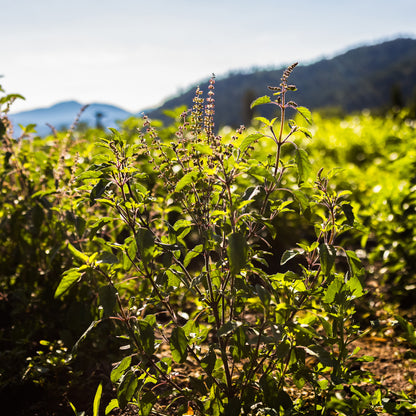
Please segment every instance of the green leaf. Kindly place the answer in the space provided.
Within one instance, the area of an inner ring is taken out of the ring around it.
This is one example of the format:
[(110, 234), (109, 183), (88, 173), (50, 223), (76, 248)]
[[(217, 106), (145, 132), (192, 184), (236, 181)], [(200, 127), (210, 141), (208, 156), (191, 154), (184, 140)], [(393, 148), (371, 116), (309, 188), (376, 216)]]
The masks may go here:
[(342, 204), (342, 206), (341, 207), (347, 220), (348, 225), (353, 226), (354, 224), (354, 219), (355, 219), (352, 206), (349, 204)]
[(152, 391), (148, 391), (142, 395), (139, 400), (140, 414), (140, 416), (149, 416), (152, 409), (154, 405), (157, 401), (157, 397)]
[(95, 328), (101, 321), (93, 321), (87, 329), (76, 342), (72, 349), (72, 354), (76, 354), (77, 351), (79, 346), (84, 339), (85, 339), (89, 332)]
[(188, 341), (183, 328), (179, 327), (175, 327), (172, 331), (172, 333), (169, 341), (173, 360), (180, 363), (184, 362), (187, 356), (187, 351)]
[(301, 211), (306, 217), (310, 210), (310, 206), (309, 201), (307, 196), (303, 191), (299, 190), (294, 190), (292, 192), (296, 200), (299, 204)]
[(292, 401), (290, 397), (285, 391), (278, 388), (278, 384), (275, 378), (268, 374), (264, 374), (260, 379), (259, 383), (263, 393), (263, 400), (266, 405), (279, 412), (281, 407), (286, 411), (289, 412), (293, 405)]
[(77, 249), (70, 243), (68, 243), (68, 248), (69, 250), (75, 258), (83, 263), (88, 263), (89, 256), (88, 258), (88, 256)]
[(107, 415), (113, 410), (119, 407), (119, 404), (117, 399), (112, 399), (108, 404), (106, 407), (105, 411), (105, 415)]
[(340, 291), (343, 285), (343, 281), (340, 278), (336, 277), (330, 284), (327, 289), (323, 300), (326, 303), (330, 303), (334, 302), (336, 296)]
[(312, 138), (312, 133), (307, 129), (303, 127), (299, 126), (297, 127), (297, 131), (298, 131), (304, 134), (304, 135), (310, 139)]
[(309, 177), (311, 170), (312, 166), (310, 161), (309, 160), (308, 154), (305, 150), (298, 148), (296, 150), (295, 158), (298, 170), (298, 183), (299, 185), (306, 181)]
[(75, 225), (78, 236), (78, 237), (82, 237), (83, 233), (84, 234), (86, 223), (85, 219), (81, 217), (77, 216), (75, 218)]
[(105, 251), (101, 253), (98, 258), (98, 262), (106, 264), (115, 264), (119, 263), (118, 257), (112, 253), (107, 251)]
[(29, 124), (26, 126), (24, 126), (20, 124), (18, 124), (21, 129), (23, 133), (27, 134), (32, 133), (36, 133), (36, 124)]
[(322, 243), (319, 247), (319, 252), (322, 271), (325, 276), (329, 276), (330, 273), (333, 266), (335, 262), (336, 254), (336, 250), (333, 246), (326, 243)]
[(245, 137), (240, 144), (239, 149), (241, 153), (245, 152), (246, 150), (252, 143), (261, 138), (265, 136), (264, 135), (259, 133), (253, 133), (255, 134), (251, 134)]
[(185, 267), (187, 267), (192, 259), (196, 257), (203, 252), (203, 246), (204, 245), (200, 244), (196, 246), (193, 249), (187, 253), (184, 259), (183, 263)]
[(99, 230), (107, 224), (110, 223), (116, 220), (110, 217), (103, 217), (92, 225), (89, 229), (89, 238), (92, 239), (96, 234), (98, 230)]
[(100, 179), (98, 183), (95, 185), (91, 191), (90, 196), (90, 206), (94, 205), (96, 201), (96, 199), (100, 198), (111, 183), (108, 180), (104, 179)]
[(194, 171), (191, 171), (187, 173), (177, 182), (175, 189), (175, 192), (179, 192), (186, 186), (190, 184), (195, 182), (198, 176), (198, 172)]
[(208, 353), (201, 361), (201, 367), (208, 373), (206, 374), (211, 374), (215, 367), (215, 366), (217, 359), (215, 352), (211, 347)]
[(361, 276), (363, 272), (363, 266), (361, 260), (360, 260), (355, 252), (350, 250), (346, 250), (347, 259), (350, 271), (352, 276)]
[(142, 260), (146, 266), (151, 260), (154, 252), (155, 246), (154, 239), (154, 235), (151, 230), (141, 227), (137, 231), (135, 238), (138, 250)]
[(319, 317), (319, 319), (324, 329), (327, 338), (332, 338), (333, 336), (333, 328), (329, 320), (326, 320), (325, 317)]
[(131, 400), (135, 394), (138, 386), (138, 378), (133, 372), (129, 371), (122, 380), (120, 386), (118, 387), (117, 398), (121, 409), (124, 409)]
[(99, 416), (99, 409), (102, 393), (102, 381), (98, 386), (96, 391), (93, 403), (93, 416)]
[(246, 238), (240, 233), (236, 232), (228, 235), (228, 243), (227, 252), (229, 260), (230, 266), (230, 270), (233, 275), (237, 275), (241, 270), (245, 266), (247, 258), (247, 245)]
[(60, 296), (70, 289), (78, 280), (81, 277), (83, 273), (78, 270), (78, 268), (74, 268), (68, 270), (63, 273), (62, 278), (55, 292), (54, 297), (56, 298)]
[(281, 258), (280, 265), (284, 265), (286, 263), (290, 260), (301, 254), (299, 251), (300, 250), (291, 249), (293, 250), (286, 250), (283, 254)]
[(299, 106), (300, 107), (296, 107), (297, 112), (310, 124), (311, 124), (312, 120), (312, 115), (310, 111), (310, 110), (305, 107)]
[(103, 308), (103, 318), (107, 318), (112, 315), (116, 304), (116, 297), (117, 291), (114, 286), (110, 285), (106, 285), (108, 286), (103, 286), (99, 288), (98, 293), (99, 293), (100, 303)]
[(362, 284), (358, 276), (352, 276), (347, 282), (347, 286), (351, 293), (352, 298), (357, 298), (362, 297), (364, 293)]
[(241, 402), (238, 398), (234, 397), (228, 400), (230, 401), (225, 405), (223, 414), (229, 416), (240, 416), (241, 414)]
[(110, 377), (112, 383), (116, 383), (124, 374), (126, 371), (130, 369), (132, 357), (128, 356), (123, 358), (121, 362), (116, 366), (114, 368), (111, 372)]
[(98, 179), (102, 174), (102, 172), (100, 171), (88, 169), (88, 170), (83, 172), (77, 176), (77, 180), (80, 181), (84, 181), (94, 179)]
[(192, 222), (190, 220), (186, 220), (180, 219), (181, 220), (177, 220), (173, 226), (173, 229), (176, 231), (181, 231), (184, 229), (192, 226)]
[(265, 104), (271, 102), (271, 100), (269, 96), (262, 96), (253, 101), (250, 106), (251, 109), (258, 105)]
[(287, 356), (287, 355), (290, 351), (290, 342), (287, 340), (281, 340), (276, 347), (275, 354), (276, 358), (281, 359), (282, 359)]
[(200, 143), (196, 143), (194, 146), (195, 150), (202, 154), (212, 155), (213, 151), (211, 147), (207, 144)]
[(265, 167), (258, 164), (258, 161), (255, 161), (255, 164), (252, 164), (245, 172), (251, 175), (257, 179), (262, 182), (264, 182), (264, 178), (271, 182), (274, 182), (275, 180), (274, 176), (268, 171)]
[(237, 328), (241, 325), (241, 322), (233, 321), (228, 321), (218, 330), (217, 334), (219, 337), (224, 336), (226, 336), (232, 333)]
[(234, 361), (239, 361), (243, 358), (249, 357), (250, 353), (250, 347), (248, 343), (247, 336), (243, 326), (238, 326), (235, 330), (233, 336), (233, 342), (235, 347), (232, 353)]
[(284, 390), (280, 390), (278, 394), (278, 396), (279, 406), (283, 408), (285, 412), (285, 414), (290, 414), (293, 407), (293, 403), (288, 393), (287, 394)]
[(263, 306), (266, 307), (270, 304), (271, 296), (269, 291), (267, 290), (262, 286), (258, 284), (256, 284), (255, 287), (255, 291), (257, 294)]
[(399, 315), (394, 316), (398, 322), (405, 332), (404, 337), (413, 347), (416, 347), (416, 329), (412, 323), (406, 319)]
[[(22, 95), (18, 94), (9, 94), (5, 96), (0, 98), (0, 104), (2, 104), (13, 101), (16, 99), (20, 99), (25, 100), (25, 99)], [(2, 90), (0, 91), (5, 91), (3, 90)]]
[(330, 367), (334, 365), (334, 363), (330, 353), (321, 346), (319, 345), (311, 345), (310, 347), (304, 348), (306, 352), (313, 356), (317, 357), (320, 362), (324, 365)]
[(138, 325), (140, 338), (140, 342), (143, 349), (148, 355), (152, 355), (154, 353), (155, 347), (155, 337), (153, 328), (151, 324), (145, 320), (140, 320), (139, 322), (138, 320)]
[(259, 121), (267, 126), (271, 126), (272, 125), (271, 121), (264, 117), (255, 117), (254, 119)]

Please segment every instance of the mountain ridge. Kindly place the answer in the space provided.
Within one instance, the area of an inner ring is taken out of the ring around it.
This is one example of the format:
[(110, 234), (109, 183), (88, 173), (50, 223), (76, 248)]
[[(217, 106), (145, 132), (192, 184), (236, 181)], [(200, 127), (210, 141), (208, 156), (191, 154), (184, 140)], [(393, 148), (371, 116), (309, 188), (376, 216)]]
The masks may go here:
[[(400, 38), (368, 46), (360, 46), (330, 58), (325, 58), (307, 65), (300, 65), (293, 71), (289, 82), (297, 85), (298, 90), (294, 96), (296, 102), (312, 110), (337, 109), (341, 112), (346, 113), (367, 109), (371, 110), (392, 107), (392, 89), (398, 90), (404, 105), (413, 104), (416, 99), (416, 39), (406, 38)], [(268, 70), (260, 70), (250, 73), (236, 73), (224, 78), (218, 79), (215, 84), (216, 113), (215, 120), (217, 126), (230, 125), (234, 127), (249, 123), (252, 113), (249, 108), (250, 102), (256, 97), (269, 94), (268, 85), (275, 86), (279, 84), (281, 75), (285, 67)], [(148, 114), (150, 118), (166, 120), (163, 111), (184, 105), (191, 108), (195, 87), (168, 101)], [(200, 84), (200, 88), (206, 93), (209, 80)], [(268, 109), (258, 108), (264, 116), (271, 112), (270, 105)]]
[[(296, 102), (313, 110), (329, 109), (345, 113), (370, 109), (390, 108), (393, 104), (393, 93), (398, 102), (404, 105), (416, 105), (416, 39), (408, 38), (398, 38), (377, 44), (363, 45), (348, 50), (331, 58), (324, 58), (318, 61), (296, 67), (290, 78), (290, 82), (296, 84), (298, 90), (294, 97)], [(228, 76), (217, 78), (215, 85), (216, 114), (215, 122), (218, 127), (229, 125), (233, 127), (249, 123), (253, 114), (248, 105), (256, 98), (269, 93), (267, 85), (279, 85), (281, 75), (285, 67), (277, 67), (272, 69), (258, 69), (251, 71), (229, 72)], [(167, 122), (169, 118), (164, 112), (184, 105), (191, 108), (197, 84), (184, 92), (166, 100), (162, 105), (154, 109), (132, 113), (110, 104), (94, 103), (88, 106), (81, 116), (80, 121), (92, 126), (99, 124), (106, 127), (117, 127), (117, 122), (132, 116), (140, 117), (144, 113), (152, 119), (160, 119)], [(9, 115), (14, 126), (36, 123), (39, 136), (50, 134), (51, 130), (46, 123), (58, 129), (64, 126), (69, 127), (74, 121), (83, 105), (73, 100), (59, 103), (47, 108), (30, 110)], [(270, 115), (272, 106), (263, 106), (255, 108), (264, 116)], [(209, 79), (199, 85), (206, 94)], [(15, 127), (17, 134), (20, 128)]]

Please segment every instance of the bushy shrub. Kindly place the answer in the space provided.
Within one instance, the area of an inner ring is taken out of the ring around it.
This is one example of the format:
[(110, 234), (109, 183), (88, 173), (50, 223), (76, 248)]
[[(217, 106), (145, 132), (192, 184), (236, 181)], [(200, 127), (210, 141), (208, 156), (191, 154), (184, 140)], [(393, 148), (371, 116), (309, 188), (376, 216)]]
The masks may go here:
[[(91, 399), (98, 384), (96, 394), (88, 409), (98, 415), (100, 405), (105, 414), (134, 403), (139, 414), (262, 415), (343, 415), (376, 414), (376, 410), (399, 411), (402, 402), (394, 403), (359, 363), (373, 358), (359, 355), (353, 343), (367, 328), (355, 314), (356, 301), (364, 295), (364, 271), (355, 249), (369, 252), (375, 263), (384, 255), (385, 266), (399, 284), (411, 284), (412, 280), (397, 273), (403, 265), (412, 270), (412, 178), (405, 175), (412, 167), (414, 153), (406, 151), (402, 133), (414, 137), (408, 123), (385, 141), (373, 132), (382, 129), (377, 118), (347, 118), (337, 129), (318, 117), (311, 126), (311, 113), (291, 100), (296, 88), (287, 81), (296, 64), (284, 71), (279, 86), (268, 87), (272, 95), (258, 98), (251, 106), (273, 105), (278, 115), (272, 121), (258, 116), (251, 126), (234, 131), (214, 129), (215, 80), (211, 79), (206, 97), (198, 88), (192, 108), (169, 112), (174, 122), (168, 127), (147, 119), (130, 118), (109, 134), (97, 130), (56, 132), (54, 137), (25, 139), (34, 126), (24, 128), (22, 137), (14, 141), (7, 114), (15, 95), (2, 97), (0, 132), (4, 152), (0, 172), (2, 183), (0, 229), (1, 310), (4, 321), (1, 331), (1, 386), (18, 409), (18, 397), (29, 395), (15, 390), (26, 381), (34, 396), (56, 392), (58, 406), (67, 390), (68, 410), (85, 405), (85, 396)], [(413, 325), (399, 317), (409, 342), (414, 342)], [(380, 165), (390, 175), (378, 193)], [(20, 402), (24, 415), (34, 411), (30, 399)], [(396, 249), (402, 244), (409, 249), (407, 258)], [(397, 120), (383, 126), (396, 132)], [(106, 380), (116, 387), (115, 399)], [(79, 390), (84, 390), (84, 398), (78, 404)], [(412, 408), (411, 399), (405, 399), (405, 408)]]
[[(161, 414), (190, 412), (217, 415), (302, 413), (308, 410), (326, 414), (347, 385), (352, 385), (365, 377), (364, 373), (351, 367), (355, 352), (347, 347), (360, 333), (353, 320), (354, 310), (353, 300), (363, 295), (363, 271), (356, 253), (338, 245), (339, 235), (354, 228), (354, 213), (346, 198), (348, 193), (331, 187), (331, 173), (313, 169), (306, 152), (296, 144), (296, 137), (310, 134), (305, 126), (285, 117), (289, 108), (310, 122), (310, 112), (289, 100), (287, 95), (296, 89), (286, 81), (295, 66), (291, 66), (284, 73), (279, 86), (270, 88), (275, 97), (264, 96), (254, 101), (253, 105), (274, 104), (281, 114), (274, 120), (258, 119), (265, 126), (256, 132), (237, 131), (234, 135), (217, 136), (214, 131), (214, 78), (205, 100), (197, 89), (192, 110), (181, 114), (177, 123), (174, 139), (166, 140), (147, 119), (137, 142), (115, 130), (100, 142), (102, 149), (87, 169), (77, 170), (74, 187), (81, 195), (78, 204), (94, 207), (84, 219), (86, 240), (72, 240), (68, 245), (77, 263), (65, 273), (54, 295), (61, 297), (76, 283), (89, 286), (92, 279), (97, 280), (102, 319), (93, 322), (85, 335), (105, 319), (117, 322), (123, 333), (126, 353), (112, 371), (111, 378), (117, 386), (117, 398), (109, 404), (108, 411), (117, 406), (124, 408), (130, 401), (138, 406), (140, 415), (149, 415), (153, 409)], [(274, 253), (284, 219), (294, 224), (303, 224), (309, 236), (289, 239), (289, 251)], [(293, 386), (311, 391), (308, 400), (290, 390)], [(345, 410), (360, 405), (344, 396)], [(263, 151), (262, 142), (267, 142), (267, 152)]]

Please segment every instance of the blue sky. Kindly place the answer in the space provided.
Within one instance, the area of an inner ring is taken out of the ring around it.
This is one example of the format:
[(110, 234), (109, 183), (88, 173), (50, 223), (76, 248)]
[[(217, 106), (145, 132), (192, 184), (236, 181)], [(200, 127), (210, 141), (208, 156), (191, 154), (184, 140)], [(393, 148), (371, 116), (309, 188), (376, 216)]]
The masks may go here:
[(64, 100), (77, 100), (84, 104), (98, 102), (113, 104), (134, 112), (160, 104), (167, 98), (209, 77), (213, 73), (222, 77), (232, 70), (268, 66), (279, 66), (297, 61), (306, 64), (323, 57), (331, 57), (352, 47), (405, 36), (416, 38), (416, 0), (351, 0), (347, 1), (321, 0), (274, 1), (270, 0), (206, 0), (202, 1), (168, 0), (143, 1), (139, 0), (0, 0), (2, 50), (0, 54), (0, 83), (8, 93), (20, 93), (26, 97), (26, 101), (16, 102), (12, 112), (48, 106)]

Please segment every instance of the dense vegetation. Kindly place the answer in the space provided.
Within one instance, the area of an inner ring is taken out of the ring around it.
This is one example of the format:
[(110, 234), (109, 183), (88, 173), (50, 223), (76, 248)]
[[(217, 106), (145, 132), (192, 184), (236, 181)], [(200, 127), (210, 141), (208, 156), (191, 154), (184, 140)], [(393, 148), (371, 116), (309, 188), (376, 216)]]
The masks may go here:
[[(2, 96), (0, 132), (3, 149), (1, 168), (0, 329), (1, 405), (15, 414), (33, 415), (114, 413), (133, 404), (138, 415), (340, 415), (411, 414), (416, 410), (415, 390), (388, 387), (365, 366), (375, 358), (361, 353), (355, 341), (390, 333), (394, 343), (404, 346), (410, 368), (406, 376), (409, 387), (415, 386), (416, 336), (414, 325), (416, 227), (415, 122), (406, 108), (382, 118), (368, 114), (326, 119), (294, 103), (293, 65), (284, 72), (279, 84), (270, 88), (270, 95), (256, 99), (251, 107), (272, 106), (276, 119), (256, 118), (250, 126), (233, 131), (224, 127), (217, 136), (214, 124), (214, 78), (210, 81), (205, 98), (198, 88), (191, 109), (171, 111), (172, 123), (165, 126), (146, 118), (126, 120), (108, 134), (98, 130), (57, 132), (55, 136), (14, 139), (7, 114), (15, 95)], [(25, 132), (30, 135), (35, 126), (27, 126)]]

